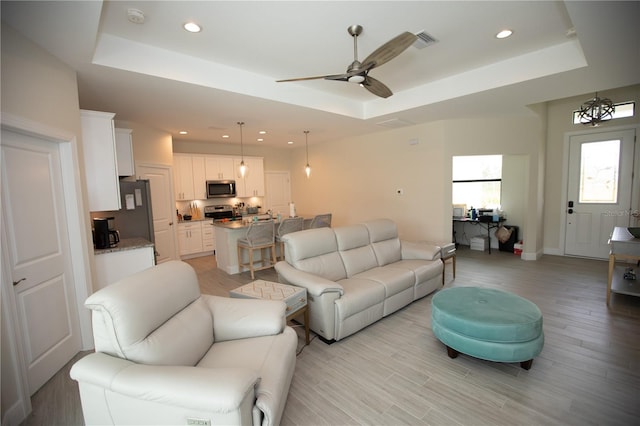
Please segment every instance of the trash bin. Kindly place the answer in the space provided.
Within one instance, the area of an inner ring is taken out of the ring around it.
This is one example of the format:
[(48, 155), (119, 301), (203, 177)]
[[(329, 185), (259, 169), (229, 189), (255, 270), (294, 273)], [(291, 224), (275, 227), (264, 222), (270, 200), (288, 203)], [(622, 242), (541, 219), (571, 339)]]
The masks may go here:
[(512, 231), (511, 236), (505, 243), (499, 242), (499, 251), (504, 251), (514, 253), (514, 244), (518, 241), (518, 226), (506, 225), (502, 225)]

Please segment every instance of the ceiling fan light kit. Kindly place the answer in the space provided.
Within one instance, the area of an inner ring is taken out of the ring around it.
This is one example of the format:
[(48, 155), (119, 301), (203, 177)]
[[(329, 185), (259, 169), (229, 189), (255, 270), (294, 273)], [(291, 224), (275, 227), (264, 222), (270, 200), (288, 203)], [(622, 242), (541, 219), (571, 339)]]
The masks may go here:
[(357, 38), (363, 32), (363, 27), (359, 25), (352, 25), (347, 28), (347, 32), (353, 37), (354, 43), (354, 60), (347, 68), (346, 72), (342, 74), (328, 75), (280, 80), (276, 82), (288, 82), (319, 79), (344, 81), (359, 84), (373, 94), (386, 99), (394, 93), (388, 87), (378, 80), (368, 75), (369, 71), (384, 64), (402, 53), (417, 40), (417, 36), (409, 32), (402, 33), (375, 50), (361, 62), (358, 60), (357, 43)]

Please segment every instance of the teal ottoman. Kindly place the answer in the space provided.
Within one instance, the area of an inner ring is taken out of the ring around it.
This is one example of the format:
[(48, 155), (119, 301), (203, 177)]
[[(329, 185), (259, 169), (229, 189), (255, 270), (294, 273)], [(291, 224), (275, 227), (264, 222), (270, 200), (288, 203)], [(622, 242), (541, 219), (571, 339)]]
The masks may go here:
[(454, 287), (439, 291), (432, 299), (432, 329), (435, 336), (446, 345), (448, 354), (453, 359), (460, 353), (486, 360), (500, 362), (519, 362), (522, 368), (529, 370), (533, 360), (541, 351), (544, 344), (544, 336), (542, 328), (542, 315), (540, 309), (530, 301), (514, 294), (499, 290), (474, 287)]

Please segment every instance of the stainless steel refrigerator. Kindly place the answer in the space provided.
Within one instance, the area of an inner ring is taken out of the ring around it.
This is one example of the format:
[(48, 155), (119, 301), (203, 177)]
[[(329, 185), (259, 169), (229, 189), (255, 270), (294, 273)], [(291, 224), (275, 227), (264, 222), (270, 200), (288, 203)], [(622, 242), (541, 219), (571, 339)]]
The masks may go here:
[(115, 229), (119, 232), (121, 239), (141, 237), (155, 244), (154, 237), (154, 233), (151, 198), (150, 185), (148, 180), (127, 181), (121, 179), (120, 183), (121, 209), (117, 211), (91, 212), (92, 219), (96, 217), (113, 217)]

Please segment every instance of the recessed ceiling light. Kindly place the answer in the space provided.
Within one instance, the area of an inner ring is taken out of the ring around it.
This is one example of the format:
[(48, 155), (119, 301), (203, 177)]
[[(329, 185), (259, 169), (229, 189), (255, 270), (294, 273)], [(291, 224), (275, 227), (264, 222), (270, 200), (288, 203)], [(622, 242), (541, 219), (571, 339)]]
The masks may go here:
[(291, 145), (295, 142), (292, 141), (288, 141), (287, 144)]
[(258, 132), (260, 133), (258, 134), (262, 134), (263, 135), (267, 133), (266, 131), (262, 130)]
[(197, 24), (194, 22), (188, 22), (184, 24), (183, 27), (185, 30), (193, 33), (197, 33), (201, 31), (201, 27)]
[(180, 131), (179, 134), (184, 135), (188, 134), (188, 132), (186, 131)]
[(497, 33), (495, 37), (499, 39), (503, 39), (508, 37), (512, 35), (513, 33), (513, 31), (508, 29), (506, 29)]
[(230, 137), (231, 136), (224, 134), (226, 135), (221, 135), (223, 136), (221, 137), (226, 139)]
[(257, 138), (257, 141), (260, 142), (264, 141), (264, 139), (262, 138)]

